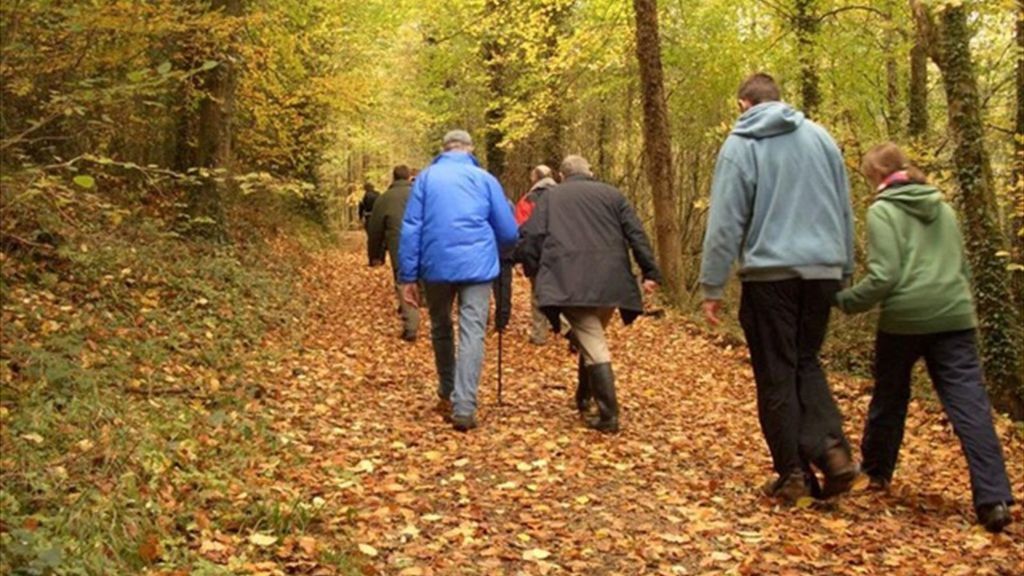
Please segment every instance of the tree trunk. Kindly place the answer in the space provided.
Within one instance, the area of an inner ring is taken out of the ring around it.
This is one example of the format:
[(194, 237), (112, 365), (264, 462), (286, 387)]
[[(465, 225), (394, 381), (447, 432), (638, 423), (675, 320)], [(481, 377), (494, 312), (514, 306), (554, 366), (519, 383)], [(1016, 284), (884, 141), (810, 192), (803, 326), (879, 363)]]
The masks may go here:
[[(504, 175), (506, 162), (505, 153), (501, 146), (504, 139), (504, 130), (501, 125), (505, 117), (505, 112), (503, 103), (505, 96), (505, 77), (504, 52), (496, 38), (492, 36), (485, 41), (483, 52), (488, 79), (490, 102), (485, 113), (485, 159), (488, 171), (500, 181)], [(500, 17), (502, 2), (498, 0), (487, 0), (484, 9), (496, 19)]]
[[(189, 229), (195, 235), (222, 241), (226, 239), (225, 216), (222, 195), (224, 174), (214, 174), (213, 171), (230, 171), (232, 162), (232, 121), (235, 99), (236, 75), (230, 54), (226, 49), (221, 52), (218, 66), (195, 77), (192, 89), (199, 94), (198, 110), (194, 117), (183, 119), (180, 135), (178, 161), (179, 169), (200, 168), (201, 183), (189, 188), (187, 196), (187, 210), (190, 221)], [(222, 11), (225, 16), (238, 16), (242, 14), (244, 0), (213, 0), (210, 7), (212, 11)]]
[(572, 31), (568, 29), (569, 19), (574, 3), (570, 2), (565, 4), (556, 3), (549, 6), (548, 23), (543, 41), (544, 45), (543, 57), (547, 67), (547, 89), (552, 95), (551, 103), (545, 113), (541, 128), (541, 161), (556, 168), (560, 163), (564, 155), (565, 120), (563, 106), (565, 98), (565, 84), (562, 80), (562, 74), (551, 66), (555, 59), (558, 40), (570, 35)]
[(821, 105), (822, 99), (820, 88), (820, 82), (817, 69), (816, 42), (820, 25), (820, 21), (816, 11), (816, 0), (796, 0), (796, 11), (793, 17), (793, 23), (797, 37), (798, 57), (800, 65), (800, 82), (802, 106), (803, 113), (809, 118), (813, 118)]
[[(1016, 69), (1016, 120), (1014, 144), (1015, 156), (1012, 180), (1012, 196), (1014, 200), (1012, 213), (1011, 234), (1015, 241), (1016, 256), (1015, 260), (1019, 264), (1024, 264), (1024, 0), (1017, 0), (1018, 11), (1016, 29), (1017, 58)], [(1017, 297), (1023, 301), (1018, 302), (1018, 307), (1024, 306), (1024, 272), (1016, 272), (1017, 289), (1015, 291)]]
[(929, 122), (928, 113), (928, 58), (927, 35), (919, 19), (915, 19), (914, 30), (914, 42), (910, 55), (909, 111), (908, 134), (911, 138), (920, 139), (927, 135)]
[(657, 7), (656, 0), (633, 0), (636, 23), (636, 48), (641, 82), (644, 113), (644, 145), (648, 180), (651, 186), (654, 205), (656, 236), (660, 266), (665, 280), (665, 288), (673, 302), (678, 299), (681, 275), (681, 238), (677, 217), (670, 135), (660, 50)]
[(899, 140), (903, 130), (903, 113), (900, 83), (900, 77), (899, 62), (897, 58), (897, 50), (899, 35), (892, 1), (887, 1), (885, 7), (887, 25), (884, 32), (885, 67), (886, 75), (886, 111), (885, 115), (887, 134), (890, 140)]
[(948, 121), (955, 145), (954, 154), (955, 171), (960, 190), (965, 223), (965, 238), (972, 266), (987, 382), (999, 406), (1012, 412), (1018, 417), (1024, 416), (1024, 351), (1022, 347), (1020, 318), (1011, 289), (1011, 282), (1005, 260), (997, 254), (1008, 247), (999, 224), (998, 207), (990, 162), (985, 149), (984, 130), (978, 86), (969, 46), (970, 34), (967, 22), (967, 7), (959, 4), (947, 6), (938, 13), (937, 40), (937, 63), (941, 69), (948, 107)]
[(611, 136), (611, 122), (607, 110), (606, 103), (602, 99), (598, 127), (598, 155), (597, 166), (598, 176), (606, 181), (611, 178), (611, 156), (608, 152), (608, 147)]

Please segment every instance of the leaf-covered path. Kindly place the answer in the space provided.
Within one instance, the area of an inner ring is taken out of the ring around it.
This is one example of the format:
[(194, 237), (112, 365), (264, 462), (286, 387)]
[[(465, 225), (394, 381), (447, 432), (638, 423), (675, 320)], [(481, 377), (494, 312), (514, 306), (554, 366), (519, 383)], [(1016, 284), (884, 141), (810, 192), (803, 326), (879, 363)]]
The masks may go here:
[[(888, 496), (859, 491), (826, 508), (782, 509), (756, 493), (770, 472), (770, 461), (757, 424), (751, 372), (745, 350), (714, 343), (677, 317), (643, 318), (630, 328), (614, 327), (611, 338), (622, 408), (623, 433), (609, 437), (584, 429), (570, 404), (576, 366), (560, 340), (538, 348), (527, 343), (526, 283), (517, 278), (514, 319), (505, 340), (504, 406), (496, 406), (496, 335), (488, 335), (488, 353), (480, 395), (480, 428), (467, 434), (456, 433), (433, 411), (435, 378), (426, 321), (415, 344), (401, 342), (389, 268), (367, 269), (362, 242), (353, 240), (347, 248), (315, 257), (303, 280), (313, 304), (304, 349), (283, 360), (291, 382), (271, 394), (277, 429), (308, 456), (304, 465), (283, 472), (297, 487), (323, 497), (332, 516), (349, 525), (351, 535), (372, 573), (391, 574), (1020, 574), (1024, 566), (1024, 522), (1019, 507), (1012, 508), (1015, 522), (1004, 535), (990, 536), (974, 525), (965, 465), (947, 421), (931, 402), (914, 401), (895, 485)], [(858, 442), (867, 400), (865, 381), (832, 376), (853, 443)], [(997, 424), (1007, 454), (1015, 497), (1024, 501), (1024, 444), (1002, 419)]]

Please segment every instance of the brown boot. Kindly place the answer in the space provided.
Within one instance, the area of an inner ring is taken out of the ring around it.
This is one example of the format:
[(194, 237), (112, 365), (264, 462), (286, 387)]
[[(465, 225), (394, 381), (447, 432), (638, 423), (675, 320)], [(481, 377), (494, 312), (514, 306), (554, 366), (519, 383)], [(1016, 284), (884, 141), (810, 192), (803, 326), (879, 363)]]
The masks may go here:
[(827, 499), (849, 491), (857, 476), (858, 468), (852, 458), (848, 449), (840, 443), (836, 443), (826, 451), (819, 466), (825, 476), (825, 480), (821, 495), (821, 499)]
[(800, 499), (810, 497), (811, 495), (811, 490), (802, 471), (798, 470), (768, 483), (762, 489), (765, 495), (776, 498), (785, 503), (791, 505), (795, 505)]
[(441, 416), (446, 423), (452, 423), (452, 411), (453, 409), (451, 401), (446, 399), (438, 399), (438, 401), (434, 408), (434, 412)]

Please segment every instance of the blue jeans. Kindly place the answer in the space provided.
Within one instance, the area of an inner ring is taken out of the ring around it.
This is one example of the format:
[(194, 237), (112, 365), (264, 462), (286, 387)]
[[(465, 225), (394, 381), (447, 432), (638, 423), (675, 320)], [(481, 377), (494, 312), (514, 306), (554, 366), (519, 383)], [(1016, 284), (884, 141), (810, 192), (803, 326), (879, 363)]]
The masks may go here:
[(967, 460), (975, 507), (1012, 501), (1001, 445), (993, 427), (990, 404), (983, 382), (982, 368), (976, 346), (974, 329), (961, 331), (916, 335), (901, 335), (878, 332), (876, 341), (875, 386), (870, 404), (862, 446), (862, 469), (869, 475), (889, 480), (893, 476), (903, 435), (911, 389), (911, 375), (914, 364), (923, 356), (931, 379)]
[[(484, 349), (484, 340), (492, 283), (478, 284), (426, 283), (425, 293), (431, 320), (431, 335), (439, 381), (438, 394), (442, 399), (451, 399), (454, 415), (467, 416), (475, 413), (478, 384), (482, 368)], [(456, 351), (451, 311), (456, 298), (458, 298), (459, 324), (458, 357)]]

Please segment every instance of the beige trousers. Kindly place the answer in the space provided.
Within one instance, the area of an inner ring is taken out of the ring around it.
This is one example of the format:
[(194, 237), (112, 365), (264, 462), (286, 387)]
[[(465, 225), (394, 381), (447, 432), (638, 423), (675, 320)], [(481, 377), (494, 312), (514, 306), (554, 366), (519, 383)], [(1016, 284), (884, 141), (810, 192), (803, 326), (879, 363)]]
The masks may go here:
[(589, 366), (611, 362), (611, 357), (605, 334), (605, 329), (609, 323), (614, 312), (614, 308), (574, 307), (567, 307), (562, 309), (562, 313), (569, 323), (577, 339), (585, 365)]

